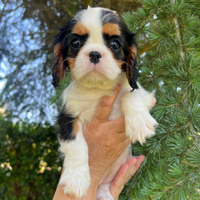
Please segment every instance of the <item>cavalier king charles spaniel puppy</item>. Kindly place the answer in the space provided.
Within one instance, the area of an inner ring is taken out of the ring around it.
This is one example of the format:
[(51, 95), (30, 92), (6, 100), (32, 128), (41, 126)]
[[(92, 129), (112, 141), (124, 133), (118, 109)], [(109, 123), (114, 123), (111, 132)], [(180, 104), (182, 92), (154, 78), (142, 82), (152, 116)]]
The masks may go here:
[[(96, 109), (102, 97), (107, 95), (111, 95), (114, 88), (120, 83), (122, 83), (122, 87), (114, 103), (109, 119), (112, 120), (124, 115), (125, 119), (126, 134), (130, 137), (132, 143), (139, 141), (141, 144), (145, 142), (145, 138), (152, 136), (155, 132), (156, 120), (150, 115), (149, 111), (155, 102), (154, 92), (150, 93), (144, 90), (137, 81), (138, 72), (137, 74), (136, 63), (137, 49), (133, 34), (128, 30), (124, 23), (116, 12), (108, 9), (87, 7), (89, 8), (77, 13), (64, 27), (60, 28), (60, 32), (55, 38), (54, 49), (55, 63), (53, 67), (53, 84), (56, 88), (68, 70), (71, 74), (71, 83), (62, 93), (62, 110), (58, 117), (57, 122), (59, 126), (58, 135), (60, 146), (60, 150), (64, 157), (64, 171), (61, 177), (60, 184), (63, 185), (64, 192), (79, 199), (86, 195), (91, 183), (88, 161), (88, 147), (83, 135), (84, 125), (93, 118)], [(109, 191), (110, 184), (117, 173), (120, 167), (119, 163), (124, 164), (132, 155), (129, 146), (103, 176), (98, 188), (97, 199), (101, 199), (112, 200), (113, 198)]]

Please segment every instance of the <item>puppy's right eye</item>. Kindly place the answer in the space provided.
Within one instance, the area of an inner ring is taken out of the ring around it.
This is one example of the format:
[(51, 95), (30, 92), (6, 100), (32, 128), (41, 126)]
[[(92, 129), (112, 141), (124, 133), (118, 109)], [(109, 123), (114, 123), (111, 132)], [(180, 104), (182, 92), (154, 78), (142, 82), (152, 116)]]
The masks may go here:
[(81, 44), (81, 43), (80, 39), (76, 38), (71, 41), (71, 45), (75, 48), (79, 48)]

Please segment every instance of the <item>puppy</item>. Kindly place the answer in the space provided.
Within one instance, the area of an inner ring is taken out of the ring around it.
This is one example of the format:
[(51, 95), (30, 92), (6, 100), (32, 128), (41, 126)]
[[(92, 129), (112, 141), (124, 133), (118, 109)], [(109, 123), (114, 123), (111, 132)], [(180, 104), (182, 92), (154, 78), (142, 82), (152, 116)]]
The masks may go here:
[[(150, 93), (144, 90), (137, 82), (137, 74), (136, 63), (137, 49), (133, 34), (127, 28), (116, 12), (102, 8), (89, 8), (81, 11), (62, 28), (60, 29), (60, 33), (55, 37), (54, 50), (55, 62), (52, 73), (53, 77), (53, 85), (57, 87), (67, 71), (71, 71), (71, 84), (62, 92), (62, 112), (59, 114), (57, 122), (59, 126), (58, 137), (59, 135), (60, 150), (64, 156), (64, 170), (60, 182), (63, 186), (64, 192), (79, 199), (86, 195), (91, 182), (88, 161), (88, 147), (83, 135), (84, 125), (91, 120), (102, 97), (108, 95), (112, 95), (112, 91), (120, 83), (124, 83), (115, 101), (109, 119), (112, 120), (124, 115), (125, 119), (126, 133), (130, 138), (132, 143), (139, 141), (141, 144), (145, 142), (145, 138), (152, 136), (155, 132), (154, 128), (157, 124), (154, 118), (150, 115), (149, 111), (155, 102), (154, 93)], [(129, 146), (114, 164), (107, 171), (100, 182), (97, 195), (97, 199), (114, 200), (109, 191), (110, 184), (121, 166), (129, 159), (131, 155)]]

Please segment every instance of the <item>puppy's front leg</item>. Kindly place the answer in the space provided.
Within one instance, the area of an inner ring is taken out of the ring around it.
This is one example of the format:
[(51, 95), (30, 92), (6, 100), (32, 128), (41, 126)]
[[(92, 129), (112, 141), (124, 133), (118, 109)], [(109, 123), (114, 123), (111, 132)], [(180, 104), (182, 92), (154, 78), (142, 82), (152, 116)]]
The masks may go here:
[(149, 137), (155, 134), (155, 127), (158, 125), (156, 121), (151, 115), (148, 111), (154, 106), (155, 102), (154, 92), (150, 93), (146, 91), (140, 86), (139, 89), (135, 90), (132, 92), (127, 92), (124, 96), (122, 100), (122, 109), (125, 117), (126, 131), (127, 136), (129, 136), (132, 142), (133, 143), (137, 141), (139, 141), (141, 144), (145, 142), (145, 138)]
[[(69, 118), (70, 117), (63, 113), (59, 120), (58, 118), (58, 123), (60, 126), (59, 136), (60, 138), (60, 150), (64, 155), (65, 156), (64, 161), (64, 171), (62, 175), (60, 180), (60, 184), (63, 186), (64, 192), (70, 195), (76, 197), (74, 198), (79, 199), (85, 195), (86, 195), (91, 183), (88, 161), (88, 147), (83, 135), (82, 130), (82, 125), (78, 120), (76, 121), (71, 122), (67, 123), (67, 117)], [(69, 133), (69, 130), (73, 132)]]

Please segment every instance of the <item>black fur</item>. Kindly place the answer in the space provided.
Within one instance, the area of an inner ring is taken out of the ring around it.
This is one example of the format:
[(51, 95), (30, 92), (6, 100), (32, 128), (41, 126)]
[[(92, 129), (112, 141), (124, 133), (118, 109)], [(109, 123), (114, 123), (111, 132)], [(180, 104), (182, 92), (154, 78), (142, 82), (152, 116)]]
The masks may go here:
[[(85, 43), (88, 37), (87, 33), (86, 35), (84, 35), (80, 36), (76, 34), (70, 34), (69, 36), (65, 36), (67, 37), (62, 41), (63, 53), (64, 58), (68, 57), (73, 58), (75, 58), (77, 55), (80, 49)], [(79, 39), (80, 41), (80, 47), (78, 48), (74, 48), (71, 44), (71, 42), (75, 39)]]
[(52, 85), (56, 88), (59, 84), (59, 77), (58, 77), (56, 72), (55, 71), (56, 67), (58, 64), (58, 62), (55, 62), (52, 69)]
[[(84, 44), (88, 37), (88, 35), (86, 35), (80, 36), (75, 34), (71, 34), (72, 31), (77, 21), (73, 19), (71, 19), (66, 25), (60, 28), (59, 27), (60, 32), (59, 34), (55, 36), (54, 45), (54, 47), (58, 44), (60, 43), (62, 48), (61, 50), (62, 54), (63, 62), (64, 60), (62, 67), (66, 70), (64, 71), (69, 71), (69, 65), (66, 59), (67, 57), (71, 58), (75, 58), (78, 53), (80, 49)], [(52, 84), (56, 87), (58, 86), (60, 81), (57, 75), (56, 68), (58, 64), (58, 58), (55, 58), (55, 64), (54, 62), (52, 76), (53, 77)], [(77, 38), (81, 40), (81, 44), (80, 48), (76, 49), (74, 48), (70, 45), (72, 40), (74, 39)]]
[[(74, 26), (75, 26), (76, 22), (74, 19), (71, 19), (66, 25), (60, 28), (59, 27), (60, 33), (55, 36), (54, 41), (54, 49), (56, 45), (60, 43), (63, 45), (63, 40), (71, 33)], [(57, 74), (56, 67), (60, 67), (56, 65), (58, 65), (58, 58), (55, 58), (55, 62), (53, 66), (52, 75), (52, 85), (53, 83), (54, 87), (57, 87), (58, 86), (60, 81), (58, 76)], [(66, 69), (68, 67), (68, 63), (66, 60), (63, 64), (63, 68)], [(61, 49), (63, 58), (64, 61), (64, 59), (65, 53), (64, 55), (63, 49)]]
[(137, 61), (135, 58), (131, 64), (131, 71), (130, 69), (131, 77), (130, 75), (131, 79), (130, 78), (129, 83), (133, 90), (131, 91), (134, 91), (134, 89), (138, 89), (137, 81), (138, 75), (138, 71), (136, 67), (137, 65)]
[(122, 23), (123, 25), (123, 23), (120, 17), (112, 11), (110, 10), (102, 10), (101, 16), (102, 22), (102, 24), (108, 23), (112, 23), (117, 24), (121, 26)]
[(58, 116), (57, 120), (57, 124), (59, 125), (58, 135), (59, 139), (64, 140), (64, 141), (67, 140), (71, 140), (75, 139), (75, 135), (73, 133), (73, 124), (75, 120), (75, 119), (71, 114), (67, 114), (62, 111)]
[[(122, 37), (120, 36), (112, 36), (110, 37), (109, 35), (105, 34), (103, 36), (106, 46), (111, 49), (112, 52), (116, 60), (123, 60), (124, 58), (123, 47), (124, 49), (124, 42)], [(110, 47), (110, 43), (115, 40), (118, 41), (120, 44), (121, 45), (119, 49), (114, 49)]]
[[(102, 24), (111, 23), (113, 23), (119, 25), (121, 33), (121, 36), (119, 37), (118, 38), (122, 47), (119, 50), (115, 51), (114, 51), (111, 49), (114, 55), (117, 60), (122, 60), (122, 57), (124, 57), (123, 61), (126, 62), (127, 62), (127, 58), (129, 55), (129, 47), (131, 46), (137, 47), (136, 43), (134, 39), (135, 35), (127, 28), (125, 24), (119, 16), (112, 11), (106, 10), (102, 10)], [(129, 66), (130, 72), (129, 83), (133, 90), (138, 88), (137, 83), (138, 72), (137, 67), (137, 61), (136, 59), (137, 55), (134, 55), (134, 57), (130, 58), (132, 60), (127, 63)], [(108, 35), (104, 35), (104, 40), (105, 40), (108, 47), (109, 47), (108, 44), (112, 37), (108, 38), (110, 37)], [(126, 64), (123, 64), (122, 66), (122, 70), (125, 71), (126, 71)], [(123, 54), (122, 52), (121, 50), (123, 50)]]
[[(137, 55), (133, 55), (128, 62), (129, 68), (130, 66), (130, 72), (129, 70), (130, 75), (129, 79), (129, 83), (133, 90), (132, 91), (135, 89), (138, 89), (137, 82), (138, 75), (137, 62)], [(126, 37), (127, 44), (128, 42), (128, 51), (125, 51), (125, 55), (127, 59), (130, 50), (129, 47), (133, 46), (132, 47), (138, 48), (137, 47), (137, 45), (134, 38), (136, 36), (131, 32), (129, 31), (127, 27), (125, 27), (123, 34), (125, 39)], [(125, 60), (126, 62), (128, 61), (126, 60)], [(124, 70), (124, 67), (123, 68)]]

